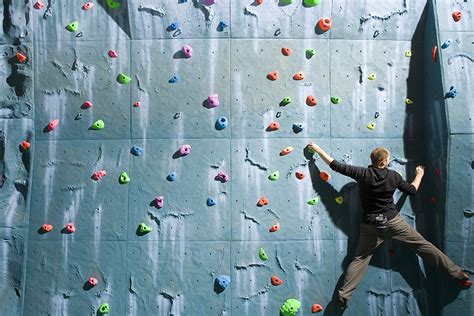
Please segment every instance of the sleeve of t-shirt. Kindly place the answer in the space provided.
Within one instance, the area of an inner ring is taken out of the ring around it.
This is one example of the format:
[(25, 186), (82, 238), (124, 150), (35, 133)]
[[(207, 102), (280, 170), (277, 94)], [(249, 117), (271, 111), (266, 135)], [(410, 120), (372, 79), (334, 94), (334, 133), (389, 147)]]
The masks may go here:
[(346, 176), (350, 177), (358, 181), (362, 179), (365, 172), (366, 168), (362, 167), (347, 165), (349, 164), (342, 163), (334, 159), (329, 165), (331, 169)]
[(410, 183), (409, 183), (403, 179), (401, 175), (395, 172), (398, 178), (398, 184), (397, 188), (401, 191), (409, 195), (413, 195), (415, 194), (417, 190), (416, 190), (415, 186)]

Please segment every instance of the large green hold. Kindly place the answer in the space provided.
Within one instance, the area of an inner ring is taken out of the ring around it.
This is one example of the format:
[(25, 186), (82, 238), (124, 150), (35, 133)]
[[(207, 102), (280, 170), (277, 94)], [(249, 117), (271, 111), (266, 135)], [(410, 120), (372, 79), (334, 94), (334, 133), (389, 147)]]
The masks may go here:
[(92, 129), (97, 130), (103, 129), (105, 126), (105, 124), (103, 120), (99, 119), (100, 120), (95, 121), (91, 127)]
[(110, 307), (108, 303), (104, 303), (100, 305), (99, 309), (99, 313), (102, 314), (106, 314), (110, 312)]
[(112, 9), (115, 9), (121, 6), (122, 4), (119, 2), (112, 0), (107, 0), (106, 2), (108, 7)]
[(299, 300), (295, 299), (287, 299), (284, 304), (280, 307), (280, 315), (283, 316), (292, 316), (296, 315), (301, 307), (301, 303)]
[(132, 79), (131, 77), (123, 73), (120, 73), (117, 77), (117, 81), (121, 84), (128, 84)]
[(138, 230), (140, 234), (144, 234), (148, 233), (152, 231), (152, 228), (144, 223), (140, 223)]
[(307, 7), (312, 7), (320, 4), (321, 2), (321, 0), (304, 0), (304, 6)]
[(259, 256), (261, 260), (268, 260), (268, 257), (264, 249), (262, 248), (260, 248), (259, 251)]
[(70, 31), (71, 32), (76, 32), (78, 30), (79, 24), (77, 21), (75, 21), (70, 23), (66, 26), (66, 30)]
[(269, 175), (268, 179), (272, 181), (275, 181), (279, 179), (279, 171), (275, 171)]
[(121, 184), (125, 184), (130, 182), (131, 181), (130, 178), (126, 172), (122, 172), (119, 179), (119, 183)]

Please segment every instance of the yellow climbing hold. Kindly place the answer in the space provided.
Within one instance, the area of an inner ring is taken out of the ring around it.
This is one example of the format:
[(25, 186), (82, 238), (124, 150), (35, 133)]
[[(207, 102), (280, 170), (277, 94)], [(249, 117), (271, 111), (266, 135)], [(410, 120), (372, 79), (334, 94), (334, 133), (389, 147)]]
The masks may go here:
[(367, 124), (367, 128), (370, 130), (374, 130), (376, 127), (376, 123), (374, 122), (369, 122), (371, 123)]
[(412, 54), (411, 50), (407, 50), (406, 52), (405, 50), (405, 57), (412, 57)]
[(343, 204), (343, 196), (339, 196), (335, 198), (336, 203), (340, 205)]
[(371, 73), (370, 75), (369, 73), (368, 79), (371, 80), (375, 80), (376, 78), (376, 74), (375, 73)]
[(413, 100), (409, 99), (411, 98), (406, 98), (405, 101), (406, 105), (412, 105), (414, 103)]

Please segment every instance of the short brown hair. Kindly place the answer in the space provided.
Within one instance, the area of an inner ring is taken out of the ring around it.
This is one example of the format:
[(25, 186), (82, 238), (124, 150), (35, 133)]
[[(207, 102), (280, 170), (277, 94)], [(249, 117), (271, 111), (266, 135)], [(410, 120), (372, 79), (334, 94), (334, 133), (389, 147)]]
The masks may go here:
[(372, 165), (379, 167), (381, 164), (384, 159), (388, 159), (390, 153), (388, 150), (388, 149), (381, 147), (376, 147), (372, 152), (370, 156), (372, 163)]

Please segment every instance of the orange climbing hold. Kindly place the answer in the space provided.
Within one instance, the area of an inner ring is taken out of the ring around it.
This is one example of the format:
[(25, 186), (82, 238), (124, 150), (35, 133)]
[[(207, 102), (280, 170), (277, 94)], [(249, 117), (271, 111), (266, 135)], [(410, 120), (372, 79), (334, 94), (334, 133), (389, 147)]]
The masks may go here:
[(45, 232), (49, 232), (53, 230), (53, 225), (49, 224), (43, 224), (41, 227), (41, 229)]
[(299, 72), (297, 72), (293, 77), (294, 80), (303, 80), (304, 78), (305, 77), (303, 72), (301, 71)]
[(280, 278), (279, 278), (276, 276), (272, 276), (271, 279), (271, 284), (274, 286), (278, 286), (284, 283), (283, 282)]
[(278, 223), (276, 224), (271, 226), (269, 230), (271, 232), (275, 232), (279, 230), (280, 228), (280, 224)]
[(309, 106), (316, 106), (317, 104), (317, 99), (312, 95), (308, 95), (306, 99), (306, 104)]
[(267, 79), (272, 80), (270, 81), (274, 81), (278, 79), (279, 75), (278, 70), (277, 72), (276, 70), (272, 72), (267, 74)]
[(320, 19), (318, 23), (320, 30), (326, 32), (330, 30), (332, 26), (332, 22), (330, 18), (329, 17), (325, 17), (321, 19)]
[(433, 46), (432, 51), (432, 58), (435, 63), (437, 62), (438, 54), (438, 48), (437, 46)]
[(25, 63), (27, 61), (27, 57), (24, 54), (17, 52), (16, 55), (17, 58), (20, 63)]
[(283, 156), (288, 154), (292, 152), (295, 149), (291, 146), (285, 148), (280, 152), (280, 156)]
[(330, 180), (331, 177), (330, 174), (324, 171), (321, 171), (320, 174), (320, 178), (324, 181), (326, 182)]
[(323, 311), (323, 309), (322, 305), (318, 304), (313, 304), (311, 308), (311, 312), (314, 313), (318, 313), (322, 311)]
[(28, 150), (31, 146), (31, 144), (27, 141), (22, 141), (20, 145), (21, 149), (22, 152), (23, 150), (23, 152)]
[(284, 47), (281, 50), (282, 54), (285, 56), (290, 56), (292, 54), (292, 50), (290, 48)]
[(261, 197), (258, 202), (257, 205), (259, 207), (261, 207), (269, 204), (269, 200), (265, 197)]
[(459, 22), (461, 20), (462, 16), (462, 12), (457, 10), (458, 11), (454, 11), (452, 14), (453, 19), (455, 22)]
[(280, 129), (280, 124), (277, 122), (271, 122), (268, 126), (266, 130), (269, 131), (275, 131)]
[(260, 5), (264, 3), (264, 0), (255, 0), (256, 4)]
[(305, 175), (304, 173), (300, 172), (295, 172), (295, 174), (296, 178), (300, 180), (304, 179)]

